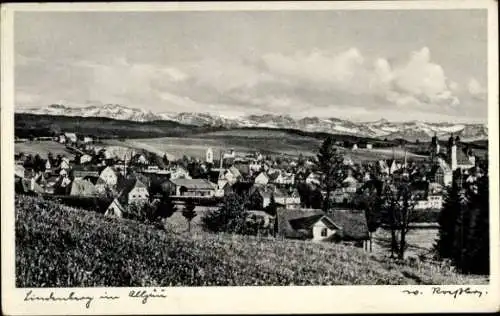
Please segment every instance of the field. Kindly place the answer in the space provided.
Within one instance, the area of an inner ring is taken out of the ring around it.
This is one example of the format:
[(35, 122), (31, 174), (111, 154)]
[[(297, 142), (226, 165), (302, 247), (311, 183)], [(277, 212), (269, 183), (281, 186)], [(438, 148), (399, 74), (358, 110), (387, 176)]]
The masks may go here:
[(30, 154), (34, 156), (38, 154), (44, 159), (46, 159), (49, 152), (51, 152), (55, 157), (59, 154), (64, 155), (71, 158), (74, 157), (72, 153), (66, 149), (65, 145), (58, 143), (54, 141), (29, 141), (22, 143), (15, 143), (15, 154), (22, 152), (26, 155)]
[[(108, 218), (96, 213), (67, 207), (32, 197), (16, 196), (16, 286), (22, 287), (134, 286), (192, 286), (213, 285), (238, 286), (261, 285), (327, 285), (426, 284), (484, 284), (486, 278), (461, 275), (429, 264), (423, 264), (419, 267), (409, 267), (366, 252), (360, 249), (342, 245), (239, 236), (224, 234), (211, 234), (198, 230), (192, 233), (172, 231), (163, 227), (150, 226), (127, 220)], [(180, 224), (182, 219), (177, 216), (168, 220)]]
[[(314, 137), (298, 135), (284, 131), (274, 130), (242, 130), (237, 129), (198, 134), (186, 137), (174, 137), (131, 139), (127, 139), (123, 141), (115, 140), (105, 140), (105, 144), (125, 146), (138, 149), (143, 149), (161, 154), (167, 153), (176, 158), (180, 158), (185, 155), (204, 159), (206, 148), (211, 147), (214, 151), (217, 160), (218, 154), (221, 150), (226, 150), (233, 149), (238, 152), (253, 152), (258, 151), (264, 154), (297, 156), (301, 154), (305, 156), (311, 156), (316, 155), (318, 149), (321, 144), (322, 140)], [(353, 151), (349, 149), (340, 148), (341, 152), (350, 156), (355, 162), (382, 159), (388, 159), (393, 157), (393, 153), (392, 149), (360, 149)], [(404, 158), (404, 151), (397, 147), (394, 152), (394, 156), (399, 159)], [(423, 159), (424, 157), (408, 153), (408, 159)]]
[[(432, 249), (438, 237), (438, 228), (421, 228), (419, 229), (411, 229), (407, 236), (407, 243), (408, 248), (406, 254), (409, 255), (425, 255), (429, 253)], [(387, 252), (390, 246), (390, 232), (379, 228), (373, 237), (373, 251), (380, 253)]]

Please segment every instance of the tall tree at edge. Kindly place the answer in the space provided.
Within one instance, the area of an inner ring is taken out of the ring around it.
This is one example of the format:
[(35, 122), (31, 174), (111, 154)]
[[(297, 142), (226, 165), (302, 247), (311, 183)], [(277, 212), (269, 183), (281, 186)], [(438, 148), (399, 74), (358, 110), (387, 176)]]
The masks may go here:
[(326, 191), (326, 196), (325, 200), (323, 204), (323, 209), (326, 213), (329, 210), (331, 201), (330, 200), (331, 192), (339, 187), (343, 179), (343, 156), (339, 153), (334, 140), (332, 136), (328, 136), (325, 140), (321, 145), (319, 149), (318, 158), (319, 166), (324, 175), (324, 183)]

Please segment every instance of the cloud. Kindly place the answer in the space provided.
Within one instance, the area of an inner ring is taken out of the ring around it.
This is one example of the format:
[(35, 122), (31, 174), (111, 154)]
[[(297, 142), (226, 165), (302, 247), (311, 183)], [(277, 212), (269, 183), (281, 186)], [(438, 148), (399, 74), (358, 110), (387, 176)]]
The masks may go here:
[(470, 78), (469, 82), (468, 83), (468, 91), (473, 98), (481, 100), (485, 100), (486, 98), (487, 90), (481, 84), (478, 80), (474, 78)]
[[(366, 115), (381, 112), (451, 114), (456, 114), (463, 106), (460, 101), (464, 94), (459, 83), (447, 77), (442, 66), (432, 61), (430, 49), (426, 47), (411, 53), (405, 61), (396, 63), (384, 57), (373, 58), (362, 54), (355, 46), (336, 53), (316, 49), (308, 52), (284, 53), (269, 53), (249, 59), (208, 57), (169, 64), (132, 62), (124, 57), (107, 60), (66, 60), (62, 59), (41, 61), (22, 57), (16, 67), (16, 73), (21, 79), (17, 81), (17, 101), (25, 103), (33, 102), (50, 104), (61, 100), (80, 105), (90, 100), (98, 100), (104, 103), (116, 103), (159, 111), (207, 111), (231, 113), (263, 113), (268, 112), (306, 115), (310, 113), (325, 114), (320, 116), (334, 116), (338, 113)], [(484, 95), (485, 91), (478, 81), (473, 78), (469, 81), (467, 93), (476, 97)]]
[(262, 57), (263, 64), (268, 71), (283, 80), (297, 84), (309, 86), (313, 86), (317, 89), (330, 89), (354, 91), (358, 89), (353, 84), (360, 76), (364, 71), (363, 66), (364, 58), (356, 47), (349, 50), (335, 54), (324, 52), (319, 50), (315, 50), (309, 53), (297, 53), (294, 55), (288, 56), (278, 53), (267, 54)]
[(429, 104), (449, 106), (455, 106), (460, 103), (459, 98), (453, 94), (459, 86), (454, 82), (448, 80), (442, 67), (431, 61), (430, 51), (426, 46), (420, 50), (412, 53), (407, 63), (392, 68), (388, 61), (384, 59), (378, 59), (375, 63), (375, 87), (381, 89), (378, 93), (385, 93), (388, 101), (398, 105), (416, 105)]

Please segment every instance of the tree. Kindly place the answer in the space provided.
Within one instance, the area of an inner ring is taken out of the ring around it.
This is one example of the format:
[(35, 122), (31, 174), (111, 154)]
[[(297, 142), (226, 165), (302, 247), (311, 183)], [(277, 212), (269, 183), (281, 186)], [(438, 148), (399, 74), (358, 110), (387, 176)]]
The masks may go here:
[(326, 198), (323, 207), (324, 211), (328, 211), (331, 202), (330, 199), (331, 192), (338, 188), (344, 178), (343, 169), (343, 158), (335, 146), (335, 141), (330, 135), (322, 144), (319, 149), (319, 152), (317, 156), (319, 164), (319, 166), (325, 177), (324, 183), (326, 191)]
[(194, 210), (196, 206), (195, 206), (193, 202), (189, 201), (188, 201), (185, 206), (183, 211), (182, 214), (187, 221), (188, 223), (188, 232), (192, 231), (191, 230), (191, 222), (197, 215), (197, 214)]
[(236, 193), (230, 193), (224, 197), (223, 205), (219, 209), (209, 212), (202, 218), (202, 222), (205, 229), (214, 232), (222, 232), (237, 233), (241, 231), (244, 223), (245, 217), (244, 199)]
[(266, 208), (266, 212), (271, 215), (274, 216), (276, 216), (277, 212), (277, 203), (276, 203), (274, 194), (272, 193), (270, 198), (270, 202), (268, 206)]
[(159, 217), (162, 218), (168, 218), (172, 216), (175, 212), (177, 209), (176, 205), (173, 202), (169, 195), (164, 193), (158, 204), (157, 212)]
[(487, 175), (479, 179), (477, 185), (477, 191), (473, 188), (469, 191), (470, 197), (469, 207), (470, 209), (470, 218), (469, 232), (466, 245), (466, 249), (463, 263), (459, 266), (462, 272), (467, 273), (486, 274), (490, 274), (489, 259), (489, 234), (490, 230), (489, 223), (489, 180)]
[(382, 192), (382, 188), (383, 182), (377, 179), (373, 179), (365, 183), (358, 193), (354, 201), (354, 206), (358, 209), (364, 210), (365, 216), (367, 223), (369, 233), (370, 241), (370, 252), (371, 250), (371, 246), (372, 234), (380, 227), (381, 223), (381, 214), (380, 212), (382, 200), (381, 196)]
[(473, 185), (462, 187), (458, 178), (459, 174), (456, 172), (453, 185), (447, 196), (446, 202), (441, 215), (439, 237), (436, 246), (437, 253), (441, 259), (450, 259), (460, 272), (467, 273), (489, 274), (489, 191), (488, 176), (483, 176)]
[(45, 162), (41, 157), (39, 154), (36, 154), (34, 158), (33, 165), (35, 171), (38, 172), (38, 171), (45, 172)]
[(56, 124), (51, 124), (49, 127), (49, 132), (51, 136), (57, 136), (61, 134), (61, 128)]
[(464, 208), (463, 201), (460, 196), (460, 188), (457, 182), (453, 181), (451, 187), (447, 191), (445, 197), (445, 202), (439, 216), (439, 233), (437, 242), (435, 248), (439, 257), (443, 259), (451, 259), (453, 254), (453, 247), (455, 239), (455, 232), (457, 221), (457, 214), (461, 213), (460, 209)]
[(406, 238), (410, 228), (410, 224), (414, 221), (415, 217), (413, 212), (415, 204), (415, 197), (412, 192), (408, 182), (393, 183), (389, 182), (384, 184), (381, 205), (381, 209), (382, 223), (390, 229), (391, 235), (391, 257), (393, 257), (396, 253), (399, 259), (404, 259), (404, 254), (407, 248)]

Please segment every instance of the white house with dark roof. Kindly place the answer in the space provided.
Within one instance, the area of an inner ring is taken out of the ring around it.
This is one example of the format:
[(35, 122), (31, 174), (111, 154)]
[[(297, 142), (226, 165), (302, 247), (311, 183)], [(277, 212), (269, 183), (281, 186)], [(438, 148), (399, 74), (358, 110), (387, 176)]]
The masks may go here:
[(257, 185), (267, 185), (269, 182), (269, 178), (265, 172), (261, 172), (255, 177), (254, 182)]
[(125, 209), (122, 204), (121, 204), (117, 198), (115, 198), (111, 203), (106, 210), (104, 215), (107, 216), (112, 217), (123, 218), (124, 212), (125, 214)]
[(149, 198), (149, 192), (147, 186), (142, 182), (136, 178), (134, 179), (127, 179), (119, 189), (120, 193), (120, 197), (126, 204), (141, 203), (146, 202)]

